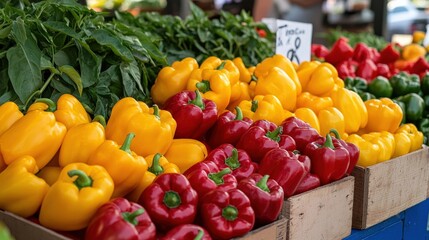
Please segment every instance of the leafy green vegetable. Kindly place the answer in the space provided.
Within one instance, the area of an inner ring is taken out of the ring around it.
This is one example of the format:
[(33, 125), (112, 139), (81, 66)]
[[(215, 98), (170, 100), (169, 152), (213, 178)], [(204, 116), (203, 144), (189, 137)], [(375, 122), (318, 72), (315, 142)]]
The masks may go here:
[(358, 42), (364, 43), (369, 46), (373, 47), (380, 51), (381, 50), (386, 46), (388, 42), (383, 38), (375, 35), (373, 33), (369, 32), (364, 32), (356, 33), (343, 30), (339, 28), (335, 28), (337, 29), (331, 29), (330, 31), (323, 35), (328, 41), (331, 45), (337, 41), (341, 36), (345, 37), (349, 39), (349, 43), (353, 48)]

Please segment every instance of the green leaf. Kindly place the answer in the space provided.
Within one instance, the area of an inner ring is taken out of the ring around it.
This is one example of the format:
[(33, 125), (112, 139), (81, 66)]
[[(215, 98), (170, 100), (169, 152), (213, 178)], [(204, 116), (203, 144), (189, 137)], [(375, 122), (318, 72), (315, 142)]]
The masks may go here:
[(10, 100), (13, 96), (13, 95), (10, 91), (8, 92), (7, 92), (1, 95), (0, 98), (0, 105), (1, 105), (6, 102)]
[(50, 70), (50, 72), (54, 73), (59, 74), (59, 71), (54, 67), (52, 62), (50, 61), (46, 55), (42, 55), (41, 60), (41, 65), (40, 63), (41, 69), (42, 70)]
[(78, 49), (78, 57), (83, 87), (87, 87), (91, 86), (97, 82), (98, 81), (101, 69), (101, 65), (102, 61), (100, 57), (97, 56), (94, 52), (86, 50), (88, 49), (84, 47), (83, 47), (81, 43), (78, 42), (76, 45)]
[(74, 31), (74, 29), (68, 26), (67, 26), (65, 22), (53, 21), (48, 21), (41, 23), (48, 29), (49, 29), (53, 31), (60, 32), (74, 38), (80, 38), (78, 34)]
[(53, 57), (54, 61), (54, 62), (57, 66), (68, 65), (74, 65), (75, 59), (76, 58), (69, 57), (68, 53), (62, 50), (56, 52)]
[(79, 93), (79, 95), (83, 95), (82, 94), (83, 89), (82, 80), (78, 72), (71, 66), (67, 65), (64, 65), (59, 67), (59, 70), (69, 76), (72, 81), (76, 84), (77, 89)]
[(12, 27), (12, 33), (17, 43), (23, 44), (26, 42), (27, 36), (26, 31), (26, 27), (24, 21), (20, 18), (17, 19), (17, 20), (13, 22)]
[(120, 69), (122, 78), (122, 84), (124, 88), (125, 94), (125, 96), (133, 96), (134, 90), (136, 86), (136, 82), (131, 74), (130, 68), (129, 64), (123, 63), (120, 65)]
[(2, 94), (8, 91), (9, 89), (9, 79), (8, 75), (7, 68), (6, 68), (0, 71), (0, 94)]
[(134, 59), (132, 54), (130, 50), (123, 45), (119, 38), (110, 32), (106, 30), (102, 29), (96, 29), (92, 34), (92, 36), (100, 45), (105, 46), (111, 49), (115, 54), (116, 55), (120, 57), (125, 61), (130, 62)]
[(0, 39), (4, 39), (8, 37), (11, 31), (11, 27), (12, 29), (11, 25), (9, 25), (0, 29)]

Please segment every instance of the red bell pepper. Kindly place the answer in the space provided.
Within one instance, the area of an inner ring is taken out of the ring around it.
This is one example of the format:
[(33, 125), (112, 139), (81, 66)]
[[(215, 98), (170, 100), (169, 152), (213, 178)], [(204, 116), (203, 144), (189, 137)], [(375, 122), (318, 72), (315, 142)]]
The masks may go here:
[(393, 44), (388, 44), (385, 48), (380, 51), (380, 55), (379, 62), (387, 64), (392, 63), (399, 59), (400, 57), (400, 52), (394, 48)]
[(217, 189), (210, 192), (203, 197), (201, 203), (201, 213), (204, 226), (209, 232), (214, 239), (229, 239), (235, 237), (241, 236), (249, 232), (253, 228), (255, 221), (255, 215), (248, 197), (241, 191), (237, 189), (231, 189), (227, 191)]
[(327, 184), (336, 180), (340, 179), (345, 176), (348, 169), (350, 163), (350, 159), (349, 152), (344, 147), (339, 144), (334, 144), (331, 136), (328, 132), (325, 139), (320, 139), (313, 142), (307, 145), (304, 154), (310, 157), (311, 161), (311, 172), (317, 175), (320, 180), (322, 185)]
[(335, 138), (332, 138), (334, 145), (334, 146), (338, 144), (343, 147), (348, 151), (350, 159), (350, 162), (346, 172), (347, 175), (350, 175), (352, 172), (358, 161), (360, 153), (360, 151), (358, 147), (352, 143), (344, 142), (346, 141), (342, 140), (338, 132), (334, 129), (333, 129), (329, 132), (333, 134), (334, 134)]
[(185, 175), (188, 179), (192, 187), (197, 193), (199, 197), (202, 197), (209, 192), (215, 189), (220, 189), (224, 191), (231, 189), (236, 188), (238, 183), (235, 177), (231, 174), (232, 170), (228, 167), (220, 169), (215, 165), (209, 168), (201, 169), (190, 172), (186, 175)]
[(336, 65), (336, 64), (344, 61), (347, 60), (353, 56), (354, 49), (348, 44), (348, 39), (344, 37), (340, 37), (334, 44), (329, 53), (329, 54), (326, 55), (325, 60), (326, 61), (334, 65)]
[(271, 178), (269, 180), (269, 175), (262, 176), (261, 174), (255, 173), (249, 177), (239, 182), (238, 189), (245, 193), (250, 200), (253, 209), (255, 213), (256, 220), (256, 224), (259, 226), (267, 224), (275, 221), (278, 217), (281, 211), (283, 205), (284, 197), (284, 193), (283, 189), (275, 180)]
[(207, 231), (207, 230), (202, 227), (198, 225), (192, 224), (183, 224), (175, 227), (166, 233), (160, 240), (184, 240), (188, 239), (197, 240), (210, 240), (212, 239), (210, 235)]
[(373, 53), (369, 47), (364, 43), (357, 43), (355, 47), (353, 55), (353, 59), (358, 62), (364, 61), (366, 59), (373, 59)]
[(299, 194), (313, 189), (318, 187), (321, 185), (320, 180), (316, 175), (309, 173), (308, 173), (301, 182), (298, 186), (295, 192), (295, 194)]
[(217, 119), (217, 108), (215, 103), (211, 100), (202, 98), (200, 93), (197, 89), (195, 92), (191, 91), (182, 91), (169, 98), (164, 105), (164, 110), (168, 110), (176, 121), (177, 122), (177, 126), (174, 138), (184, 138), (201, 139), (208, 130), (213, 126)]
[(376, 64), (377, 68), (377, 76), (381, 76), (385, 77), (389, 79), (392, 76), (391, 73), (390, 69), (388, 65), (383, 63), (378, 63)]
[(319, 59), (323, 59), (328, 55), (329, 51), (324, 45), (320, 44), (312, 44), (311, 47), (311, 55), (314, 56)]
[(164, 173), (156, 178), (153, 183), (146, 188), (140, 196), (138, 203), (142, 204), (148, 212), (158, 229), (164, 231), (168, 230), (180, 224), (192, 223), (196, 216), (198, 200), (198, 196), (195, 190), (191, 186), (188, 180), (184, 175), (176, 173)]
[(139, 204), (131, 202), (124, 198), (115, 198), (104, 204), (100, 207), (92, 218), (86, 230), (85, 239), (91, 240), (94, 239), (127, 239), (132, 240), (137, 239), (156, 240), (156, 229), (147, 211)]
[(257, 170), (257, 163), (252, 162), (250, 157), (244, 150), (240, 149), (236, 149), (233, 145), (229, 144), (223, 144), (218, 147), (212, 150), (206, 158), (205, 161), (210, 161), (215, 162), (219, 169), (222, 169), (227, 167), (231, 169), (233, 174), (236, 178), (238, 182), (242, 179), (248, 177)]
[(368, 81), (369, 82), (373, 80), (377, 75), (377, 67), (374, 62), (370, 59), (365, 59), (364, 61), (360, 62), (356, 71), (356, 76), (360, 77)]
[(276, 180), (279, 185), (283, 187), (284, 193), (284, 197), (287, 198), (293, 195), (300, 183), (308, 173), (304, 165), (304, 163), (299, 160), (297, 155), (292, 152), (283, 149), (277, 148), (273, 149), (266, 153), (259, 166), (259, 173), (263, 175), (269, 175), (272, 179)]
[(304, 150), (307, 144), (321, 138), (321, 137), (318, 132), (307, 123), (295, 117), (291, 117), (284, 120), (281, 125), (283, 128), (283, 134), (287, 134), (293, 138), (296, 144), (296, 149), (301, 152)]
[(208, 131), (207, 141), (212, 148), (216, 148), (222, 144), (227, 143), (234, 145), (238, 142), (240, 138), (243, 134), (250, 126), (253, 122), (253, 120), (243, 116), (241, 109), (237, 105), (236, 110), (236, 114), (229, 111), (227, 111), (221, 114), (212, 128)]
[(412, 74), (416, 74), (420, 76), (426, 72), (429, 71), (429, 63), (423, 57), (419, 57), (418, 60), (413, 63), (411, 67), (409, 72)]
[(296, 147), (294, 139), (290, 136), (283, 133), (283, 127), (278, 127), (273, 123), (266, 120), (259, 120), (254, 122), (246, 132), (242, 136), (236, 146), (238, 148), (245, 150), (249, 155), (254, 162), (260, 162), (263, 157), (264, 157), (265, 153), (272, 149), (277, 148), (281, 148), (292, 151), (295, 150)]
[(357, 67), (357, 63), (356, 63), (350, 59), (339, 63), (335, 65), (336, 69), (337, 69), (338, 75), (340, 78), (344, 79), (347, 77), (354, 77), (356, 76), (355, 72)]

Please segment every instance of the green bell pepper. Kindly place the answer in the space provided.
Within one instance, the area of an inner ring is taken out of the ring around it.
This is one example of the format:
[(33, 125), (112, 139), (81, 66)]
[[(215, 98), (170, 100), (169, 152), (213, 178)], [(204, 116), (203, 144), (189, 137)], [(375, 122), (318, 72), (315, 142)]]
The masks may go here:
[(429, 95), (429, 72), (425, 72), (427, 73), (422, 77), (421, 82), (421, 89), (424, 95)]
[(376, 96), (374, 97), (380, 98), (385, 97), (389, 98), (392, 96), (393, 90), (392, 86), (388, 79), (382, 76), (379, 76), (374, 79), (368, 84), (368, 92)]
[(358, 94), (362, 100), (363, 101), (365, 102), (366, 101), (370, 99), (375, 99), (376, 97), (372, 94), (368, 92), (362, 92), (364, 91), (358, 93)]
[(418, 93), (420, 90), (420, 79), (418, 75), (414, 74), (409, 74), (405, 72), (399, 72), (399, 73), (395, 75), (390, 78), (390, 82), (392, 86), (393, 90), (393, 96), (395, 97), (399, 97), (405, 95), (409, 93)]
[(407, 122), (411, 122), (414, 123), (420, 120), (423, 116), (423, 115), (425, 108), (425, 103), (422, 97), (420, 96), (416, 93), (410, 93), (403, 96), (396, 98), (396, 100), (397, 100), (404, 103), (406, 107), (406, 111), (405, 111)]
[(368, 87), (366, 80), (362, 78), (358, 77), (353, 77), (355, 78), (350, 77), (346, 77), (344, 80), (344, 84), (345, 88), (346, 88), (357, 93), (364, 92), (366, 92)]
[(401, 124), (405, 124), (407, 122), (406, 113), (406, 106), (404, 102), (399, 101), (395, 99), (393, 99), (394, 102), (400, 106), (403, 113), (403, 115), (402, 119)]

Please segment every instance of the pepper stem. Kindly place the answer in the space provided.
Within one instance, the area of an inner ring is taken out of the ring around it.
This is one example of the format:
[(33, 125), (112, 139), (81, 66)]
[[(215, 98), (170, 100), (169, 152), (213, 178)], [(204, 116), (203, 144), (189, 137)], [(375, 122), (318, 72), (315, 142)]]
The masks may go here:
[(56, 105), (51, 99), (47, 98), (38, 98), (40, 99), (36, 99), (35, 102), (39, 102), (44, 103), (49, 106), (48, 107), (46, 110), (48, 112), (54, 112), (56, 109)]
[(205, 105), (202, 98), (200, 91), (196, 90), (195, 89), (196, 96), (194, 100), (190, 100), (189, 103), (195, 105), (199, 107), (203, 110), (205, 109)]
[(136, 218), (145, 212), (143, 208), (140, 208), (133, 212), (123, 212), (122, 215), (123, 219), (128, 222), (134, 225), (134, 226), (138, 225), (138, 220)]
[(79, 190), (86, 187), (91, 187), (93, 182), (92, 178), (85, 173), (84, 171), (76, 169), (75, 169), (67, 172), (68, 176), (71, 177), (77, 176), (73, 183), (77, 186)]
[(251, 105), (251, 110), (252, 112), (256, 112), (256, 111), (258, 108), (258, 100), (252, 100)]
[(196, 83), (196, 88), (203, 93), (205, 93), (211, 90), (210, 86), (210, 82), (207, 80), (203, 80), (200, 82)]
[(173, 191), (167, 191), (164, 196), (163, 202), (167, 207), (171, 208), (175, 208), (181, 205), (181, 200), (180, 196), (177, 192)]
[(93, 118), (92, 122), (99, 122), (104, 128), (106, 127), (106, 123), (105, 118), (101, 115), (97, 115)]
[(148, 170), (157, 176), (163, 173), (164, 171), (163, 167), (159, 164), (159, 161), (162, 156), (162, 154), (158, 153), (153, 157), (153, 162), (151, 167)]
[(251, 77), (251, 81), (253, 81), (257, 82), (258, 80), (258, 78), (254, 75), (252, 73)]
[(281, 141), (280, 140), (280, 136), (283, 132), (283, 128), (284, 127), (280, 126), (278, 127), (273, 131), (272, 132), (268, 131), (266, 134), (267, 137), (277, 142)]
[(238, 216), (238, 211), (236, 207), (231, 205), (228, 205), (228, 206), (222, 209), (222, 217), (229, 221), (234, 221)]
[(210, 173), (208, 174), (208, 178), (215, 182), (218, 185), (220, 185), (224, 183), (223, 176), (232, 172), (230, 168), (225, 168), (220, 171), (221, 172), (214, 173)]
[(256, 184), (257, 187), (264, 191), (269, 193), (270, 191), (269, 186), (268, 188), (267, 182), (269, 178), (269, 175), (264, 175), (263, 178), (260, 179)]
[(235, 107), (236, 112), (236, 116), (234, 120), (242, 120), (243, 118), (243, 114), (241, 108), (238, 106)]
[(202, 239), (204, 235), (204, 231), (200, 229), (197, 236), (193, 239), (196, 240), (202, 240)]
[(238, 160), (238, 151), (235, 147), (232, 151), (232, 155), (229, 157), (225, 159), (225, 164), (230, 168), (233, 170), (234, 170), (240, 167), (240, 162)]
[(329, 134), (332, 134), (330, 133), (334, 134), (335, 138), (340, 139), (341, 139), (340, 135), (336, 129), (330, 129)]
[(224, 60), (216, 69), (216, 70), (220, 70), (224, 69), (224, 68), (226, 64), (226, 63)]
[(326, 147), (328, 148), (335, 149), (335, 147), (334, 147), (331, 135), (329, 133), (326, 135), (326, 139), (325, 142), (322, 147)]
[(126, 138), (120, 149), (130, 154), (131, 154), (130, 146), (131, 144), (132, 139), (136, 136), (135, 135), (134, 133), (129, 133), (126, 137)]
[(160, 118), (160, 111), (159, 107), (155, 104), (152, 106), (154, 110), (154, 113), (153, 113), (155, 117), (159, 120)]

